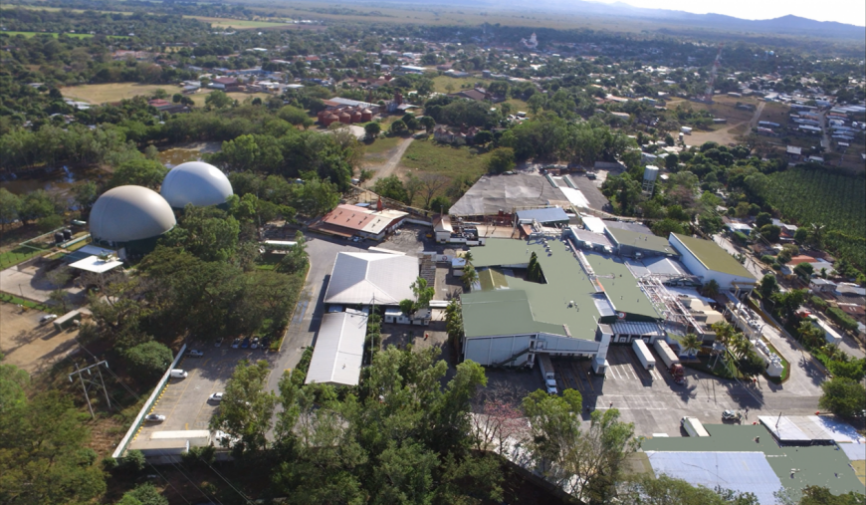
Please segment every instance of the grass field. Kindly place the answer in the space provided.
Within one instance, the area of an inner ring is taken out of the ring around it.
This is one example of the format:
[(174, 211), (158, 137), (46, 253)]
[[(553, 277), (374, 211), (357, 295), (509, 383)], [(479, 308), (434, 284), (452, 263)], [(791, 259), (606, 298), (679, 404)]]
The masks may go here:
[(392, 137), (379, 136), (373, 143), (366, 145), (365, 150), (366, 157), (377, 158), (383, 158), (391, 150), (397, 147), (404, 138), (398, 136)]
[(765, 105), (760, 117), (758, 121), (765, 121), (774, 122), (783, 125), (787, 125), (790, 111), (790, 106), (776, 102), (767, 102)]
[(218, 18), (198, 16), (182, 16), (188, 19), (196, 19), (203, 22), (208, 23), (214, 28), (252, 29), (255, 28), (276, 28), (294, 25), (290, 22), (276, 22), (252, 20), (241, 20), (226, 18)]
[(447, 85), (451, 85), (453, 88), (452, 92), (457, 92), (467, 85), (471, 88), (478, 84), (484, 87), (488, 86), (490, 81), (486, 81), (479, 78), (470, 77), (456, 78), (444, 75), (435, 77), (432, 79), (434, 84), (434, 91), (441, 93), (448, 93)]
[[(163, 89), (170, 95), (180, 92), (180, 87), (173, 85), (157, 85), (130, 83), (111, 83), (109, 84), (92, 84), (61, 88), (61, 92), (65, 96), (95, 104), (109, 103), (140, 96), (152, 97), (157, 89)], [(264, 101), (269, 95), (262, 93), (250, 93), (232, 92), (227, 95), (241, 102), (248, 98), (261, 97)], [(210, 91), (204, 91), (190, 96), (197, 106), (204, 106), (206, 97)]]
[[(58, 33), (40, 32), (3, 31), (0, 35), (8, 35), (12, 37), (19, 35), (23, 35), (24, 37), (29, 38), (39, 35), (47, 35), (56, 38), (60, 37)], [(75, 38), (82, 39), (95, 37), (91, 34), (65, 33), (65, 35), (71, 38)], [(108, 35), (107, 38), (124, 39), (128, 39), (128, 36), (120, 36)]]
[[(76, 13), (82, 13), (87, 11), (80, 9), (66, 9), (54, 7), (26, 5), (3, 4), (0, 5), (0, 9), (14, 9), (18, 8), (31, 10), (55, 12), (62, 11), (66, 11)], [(106, 14), (116, 14), (131, 15), (133, 12), (123, 11), (105, 11), (97, 10), (96, 12)]]
[[(399, 173), (404, 174), (410, 172), (416, 175), (427, 174), (436, 174), (444, 176), (451, 180), (462, 177), (474, 182), (486, 172), (486, 163), (490, 153), (478, 154), (477, 149), (466, 146), (455, 147), (439, 144), (431, 140), (416, 140), (409, 147), (400, 162)], [(445, 192), (445, 187), (436, 194), (436, 196)]]

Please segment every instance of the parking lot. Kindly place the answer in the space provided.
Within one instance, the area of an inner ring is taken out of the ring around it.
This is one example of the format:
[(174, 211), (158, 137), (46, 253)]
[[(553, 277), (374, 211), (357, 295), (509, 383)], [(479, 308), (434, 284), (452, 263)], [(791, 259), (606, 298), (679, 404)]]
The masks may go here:
[[(218, 349), (212, 345), (196, 347), (204, 352), (204, 356), (198, 358), (190, 357), (188, 351), (176, 367), (188, 372), (188, 378), (171, 378), (165, 389), (155, 404), (150, 413), (166, 415), (165, 421), (160, 423), (146, 423), (138, 436), (147, 439), (147, 431), (199, 430), (206, 429), (218, 405), (207, 398), (214, 392), (223, 392), (227, 381), (231, 376), (238, 362), (244, 358), (252, 362), (263, 359), (272, 361), (271, 355), (260, 349), (232, 349), (229, 342), (224, 342)], [(276, 371), (272, 369), (272, 373), (282, 373)]]

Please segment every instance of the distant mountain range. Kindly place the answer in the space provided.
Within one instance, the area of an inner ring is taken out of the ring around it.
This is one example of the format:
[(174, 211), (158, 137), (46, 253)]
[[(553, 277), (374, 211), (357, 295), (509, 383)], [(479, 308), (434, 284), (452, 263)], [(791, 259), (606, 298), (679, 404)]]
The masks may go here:
[[(720, 14), (695, 14), (681, 11), (635, 7), (622, 2), (608, 4), (582, 0), (534, 0), (531, 4), (531, 10), (557, 11), (577, 14), (649, 20), (686, 27), (706, 28), (730, 32), (743, 32), (797, 36), (807, 36), (834, 39), (853, 39), (862, 42), (866, 39), (866, 27), (833, 22), (821, 22), (792, 15), (766, 20), (748, 20)], [(464, 0), (393, 0), (388, 3), (458, 6), (523, 10), (529, 9), (529, 4), (523, 0), (475, 0), (471, 2)], [(369, 0), (361, 0), (357, 3), (370, 4)], [(821, 4), (815, 4), (817, 9)]]

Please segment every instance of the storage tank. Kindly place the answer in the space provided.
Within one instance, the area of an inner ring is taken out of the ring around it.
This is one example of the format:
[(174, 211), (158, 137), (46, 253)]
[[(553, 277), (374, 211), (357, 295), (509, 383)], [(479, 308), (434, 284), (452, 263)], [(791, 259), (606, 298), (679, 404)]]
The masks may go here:
[(368, 122), (372, 120), (372, 113), (369, 109), (365, 109), (361, 111), (362, 121), (364, 122)]
[(660, 169), (658, 167), (651, 165), (647, 165), (645, 169), (644, 176), (644, 181), (655, 181), (658, 177)]
[(362, 121), (362, 113), (357, 110), (352, 113), (352, 121), (353, 123), (357, 123)]
[(350, 124), (351, 122), (351, 116), (350, 114), (346, 112), (342, 112), (339, 116), (339, 121), (342, 123), (346, 124)]

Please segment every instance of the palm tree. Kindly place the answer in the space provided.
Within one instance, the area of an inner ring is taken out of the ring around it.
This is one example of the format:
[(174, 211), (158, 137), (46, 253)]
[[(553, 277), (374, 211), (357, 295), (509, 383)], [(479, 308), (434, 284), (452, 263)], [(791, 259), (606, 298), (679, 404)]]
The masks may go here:
[(812, 223), (810, 227), (808, 238), (810, 244), (817, 249), (822, 249), (824, 240), (825, 225), (820, 224)]
[(703, 294), (710, 298), (715, 298), (718, 294), (720, 288), (718, 282), (711, 278), (703, 287)]
[(471, 264), (467, 263), (463, 270), (462, 281), (466, 289), (469, 289), (474, 283), (478, 281), (478, 274), (474, 267)]
[(749, 353), (751, 349), (751, 345), (749, 341), (740, 333), (733, 333), (731, 340), (731, 347), (734, 354), (740, 359), (745, 358)]
[(689, 333), (682, 339), (680, 343), (684, 352), (689, 356), (694, 357), (702, 345), (702, 341), (695, 334)]

